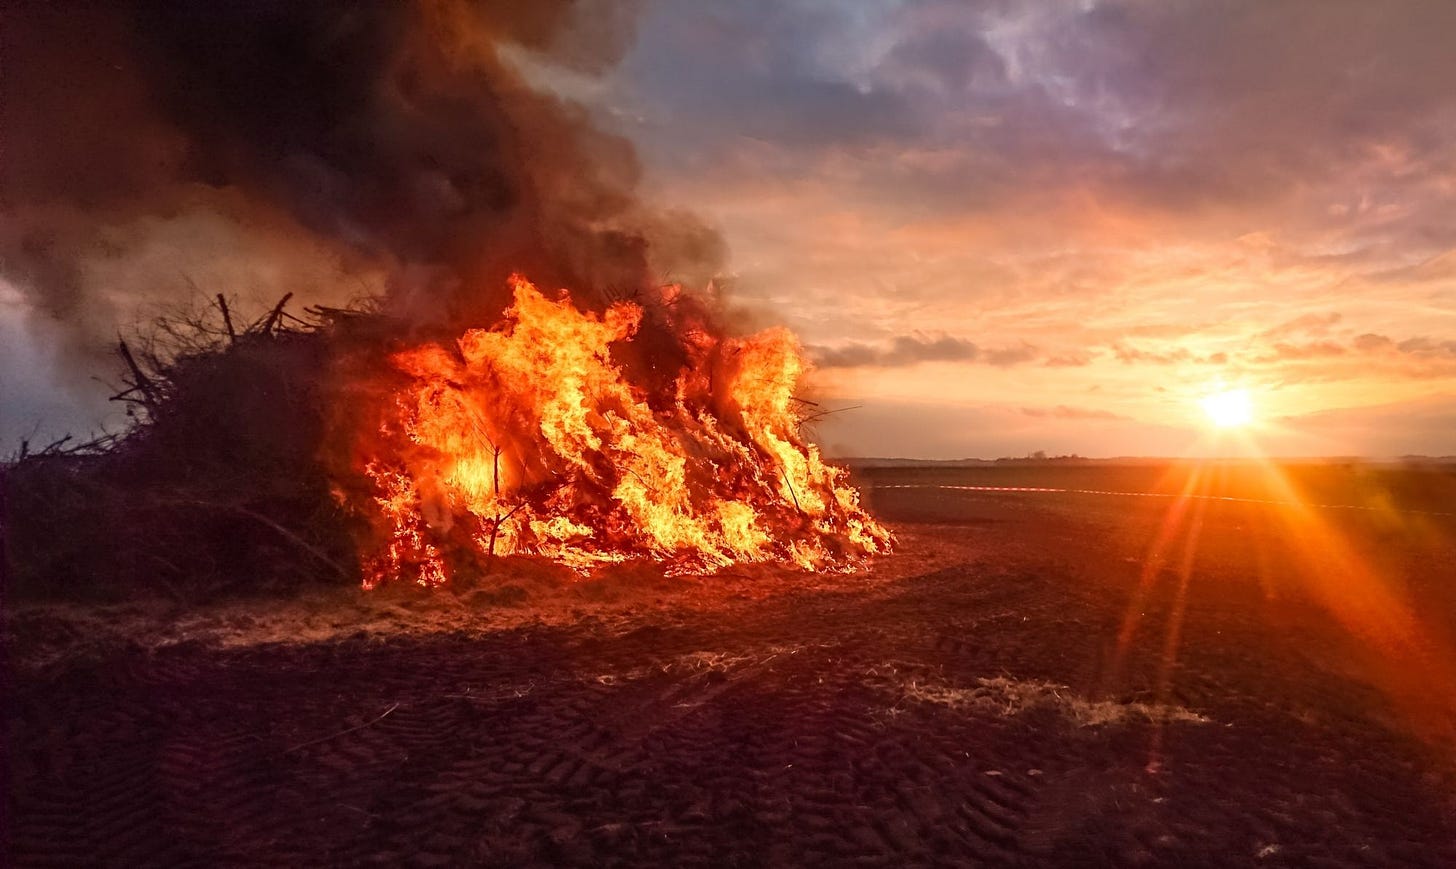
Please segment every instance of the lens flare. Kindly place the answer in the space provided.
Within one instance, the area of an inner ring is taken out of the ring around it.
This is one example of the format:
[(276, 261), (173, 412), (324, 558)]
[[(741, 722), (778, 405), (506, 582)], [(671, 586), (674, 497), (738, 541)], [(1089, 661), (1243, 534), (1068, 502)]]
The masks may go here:
[(1252, 403), (1247, 390), (1238, 389), (1219, 392), (1207, 396), (1200, 401), (1201, 406), (1210, 421), (1219, 428), (1235, 428), (1249, 424), (1252, 420)]

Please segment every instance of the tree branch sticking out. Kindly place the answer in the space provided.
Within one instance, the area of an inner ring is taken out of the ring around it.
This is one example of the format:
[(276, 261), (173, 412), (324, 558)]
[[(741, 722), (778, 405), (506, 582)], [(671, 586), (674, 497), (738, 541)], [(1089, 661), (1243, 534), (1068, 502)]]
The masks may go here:
[(220, 292), (216, 297), (218, 307), (222, 315), (227, 333), (231, 342), (236, 342), (237, 336), (225, 296)]
[(130, 384), (131, 388), (120, 395), (126, 395), (134, 391), (139, 391), (143, 397), (143, 403), (149, 408), (154, 407), (156, 403), (156, 388), (154, 383), (142, 370), (124, 339), (118, 338), (118, 352), (130, 370), (133, 380)]
[(293, 293), (291, 292), (284, 295), (261, 323), (259, 330), (264, 335), (271, 334), (274, 328), (283, 314), (285, 305), (291, 300)]

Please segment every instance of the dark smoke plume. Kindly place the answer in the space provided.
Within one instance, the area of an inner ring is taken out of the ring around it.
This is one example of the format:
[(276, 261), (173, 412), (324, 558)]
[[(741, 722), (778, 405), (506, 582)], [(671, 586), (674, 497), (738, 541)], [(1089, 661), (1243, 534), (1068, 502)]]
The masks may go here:
[(363, 288), (383, 293), (396, 312), (420, 320), (479, 320), (500, 304), (505, 275), (519, 269), (540, 284), (612, 292), (639, 287), (661, 274), (702, 281), (721, 263), (720, 239), (689, 216), (651, 210), (634, 195), (640, 168), (627, 141), (594, 129), (581, 107), (531, 87), (508, 60), (514, 52), (590, 75), (608, 69), (631, 42), (634, 21), (630, 4), (563, 0), (481, 3), (447, 0), (372, 3), (286, 0), (217, 3), (132, 0), (118, 3), (21, 3), (0, 21), (6, 70), (0, 77), (0, 218), (0, 271), (43, 313), (85, 340), (107, 334), (132, 302), (159, 294), (197, 270), (235, 285), (200, 288), (208, 293), (249, 288), (339, 298)]

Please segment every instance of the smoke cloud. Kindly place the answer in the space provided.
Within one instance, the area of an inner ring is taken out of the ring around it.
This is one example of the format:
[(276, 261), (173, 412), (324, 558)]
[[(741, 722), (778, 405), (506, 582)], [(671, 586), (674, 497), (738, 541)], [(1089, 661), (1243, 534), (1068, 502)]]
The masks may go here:
[(365, 293), (383, 294), (395, 312), (423, 322), (489, 318), (504, 300), (504, 277), (517, 269), (543, 285), (609, 293), (635, 289), (666, 273), (686, 282), (704, 282), (720, 267), (724, 247), (716, 234), (691, 216), (654, 210), (635, 195), (640, 168), (628, 142), (594, 128), (583, 108), (531, 87), (508, 58), (516, 52), (589, 76), (610, 69), (634, 38), (632, 4), (583, 2), (479, 3), (449, 0), (372, 4), (278, 0), (217, 4), (134, 1), (114, 4), (25, 4), (8, 12), (3, 32), (7, 71), (0, 79), (0, 125), (7, 133), (0, 173), (0, 274), (24, 294), (31, 309), (60, 325), (77, 347), (93, 346), (143, 303), (200, 290), (267, 299), (290, 289), (309, 299), (336, 300)]

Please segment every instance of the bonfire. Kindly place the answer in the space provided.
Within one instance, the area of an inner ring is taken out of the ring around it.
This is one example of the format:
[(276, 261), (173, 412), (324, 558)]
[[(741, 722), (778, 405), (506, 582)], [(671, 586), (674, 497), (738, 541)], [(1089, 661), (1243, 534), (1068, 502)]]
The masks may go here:
[[(397, 580), (432, 587), (488, 576), (497, 557), (543, 559), (584, 576), (603, 566), (631, 561), (653, 562), (669, 574), (710, 573), (744, 563), (776, 563), (811, 571), (850, 571), (893, 546), (892, 534), (864, 510), (843, 469), (828, 464), (800, 428), (821, 411), (795, 393), (806, 366), (798, 341), (782, 327), (736, 337), (717, 326), (707, 306), (676, 287), (596, 306), (582, 304), (563, 289), (550, 295), (516, 275), (510, 305), (489, 325), (427, 336), (376, 311), (312, 310), (312, 320), (290, 319), (281, 303), (255, 325), (235, 330), (226, 301), (217, 300), (225, 327), (199, 343), (206, 330), (193, 323), (185, 353), (138, 353), (121, 344), (128, 377), (118, 397), (137, 408), (135, 430), (72, 456), (49, 454), (22, 463), (6, 487), (30, 505), (21, 523), (35, 528), (14, 538), (37, 569), (100, 578), (127, 571), (133, 583), (223, 584), (280, 573), (357, 577), (366, 589)], [(66, 538), (52, 533), (58, 526), (85, 530)]]
[(524, 554), (545, 557), (584, 572), (597, 565), (641, 557), (664, 563), (670, 572), (707, 571), (742, 562), (787, 562), (808, 570), (852, 568), (862, 557), (889, 551), (891, 535), (862, 509), (842, 470), (825, 463), (817, 447), (803, 440), (794, 392), (805, 366), (796, 339), (784, 328), (735, 339), (717, 334), (699, 308), (671, 287), (659, 297), (650, 334), (636, 347), (647, 312), (636, 301), (617, 301), (600, 314), (580, 309), (566, 293), (553, 300), (520, 276), (513, 277), (513, 303), (496, 326), (466, 330), (452, 345), (430, 343), (397, 352), (390, 357), (400, 382), (367, 411), (351, 459), (371, 485), (340, 490), (350, 508), (373, 516), (377, 545), (365, 544), (365, 585), (405, 576), (428, 587), (445, 583), (455, 570), (498, 555)]

